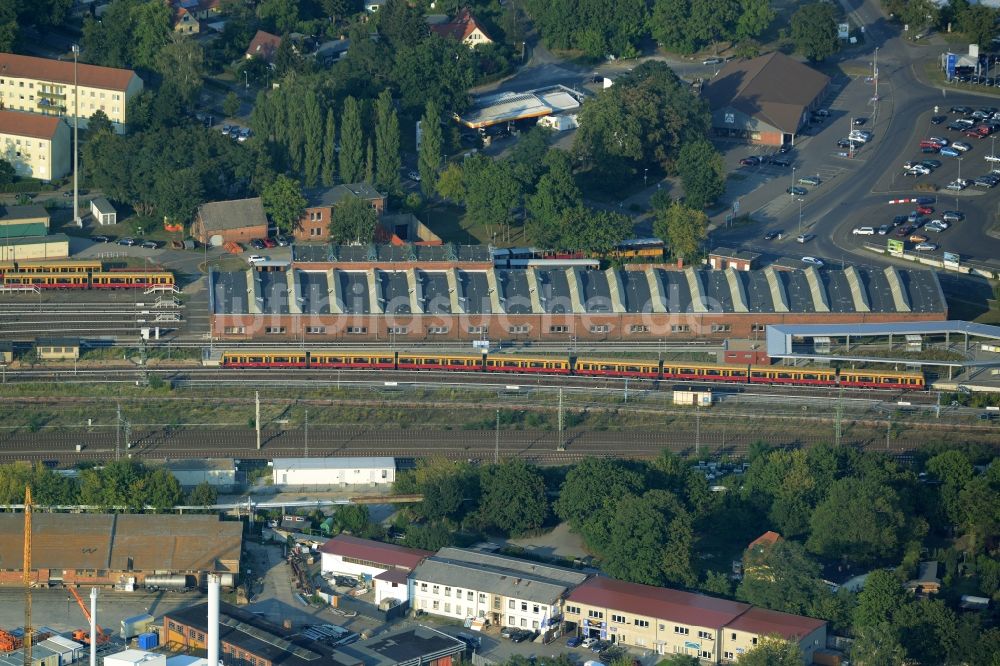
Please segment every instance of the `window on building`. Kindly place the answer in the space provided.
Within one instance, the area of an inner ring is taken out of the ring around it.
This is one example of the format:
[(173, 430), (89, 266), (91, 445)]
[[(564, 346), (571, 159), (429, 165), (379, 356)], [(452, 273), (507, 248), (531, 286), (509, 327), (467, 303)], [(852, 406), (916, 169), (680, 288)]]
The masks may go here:
[(313, 227), (315, 228), (310, 228), (309, 231), (310, 236), (319, 236), (323, 235), (323, 229), (318, 227)]
[(474, 601), (474, 595), (473, 591), (469, 590), (468, 592), (467, 590), (466, 597), (467, 601)]
[(574, 606), (570, 605), (566, 605), (568, 606), (565, 606), (565, 612), (568, 614), (578, 614), (581, 612), (580, 611), (579, 607)]
[(451, 606), (450, 602), (445, 602), (444, 605), (444, 612), (449, 613), (451, 612)]
[(462, 614), (462, 607), (458, 605), (456, 605), (455, 610), (455, 612), (457, 616), (461, 616)]
[(516, 622), (515, 618), (513, 615), (509, 615), (511, 616), (508, 616), (508, 626), (515, 626)]
[(587, 615), (591, 618), (599, 619), (603, 619), (603, 611), (589, 610)]
[(674, 625), (674, 633), (681, 635), (689, 635), (689, 628), (685, 627), (678, 626)]
[(526, 618), (521, 618), (520, 621), (520, 625), (522, 628), (527, 627), (527, 622)]
[(275, 327), (265, 327), (265, 334), (283, 334), (286, 332), (286, 328), (281, 326), (277, 326)]
[(569, 327), (564, 325), (555, 325), (549, 327), (549, 333), (565, 333), (569, 331)]
[(437, 596), (440, 592), (440, 588), (437, 584), (432, 587), (432, 593)]
[(521, 602), (521, 611), (523, 612), (527, 612), (528, 608), (528, 606), (526, 602)]
[(422, 583), (424, 582), (420, 583), (421, 589), (422, 592), (426, 592), (428, 587), (427, 583)]
[(512, 610), (516, 609), (515, 602), (512, 598), (508, 603), (508, 608)]
[(367, 327), (347, 327), (346, 332), (348, 334), (353, 334), (358, 335), (363, 334), (367, 334)]
[(732, 631), (731, 636), (731, 640), (735, 641), (737, 637), (736, 633)]
[(640, 325), (631, 325), (629, 329), (630, 333), (648, 333), (649, 331), (648, 326), (639, 324)]
[(536, 630), (539, 628), (539, 622), (537, 621), (532, 621), (532, 628)]
[(607, 333), (611, 330), (609, 325), (591, 325), (590, 328), (590, 332), (599, 334), (603, 333)]
[(512, 334), (520, 334), (529, 332), (529, 325), (515, 325), (508, 327), (508, 332)]
[(711, 333), (727, 332), (731, 331), (731, 325), (727, 324), (712, 324), (711, 329)]
[(408, 333), (408, 327), (399, 326), (395, 327), (389, 327), (387, 330), (387, 334), (394, 335), (404, 335)]
[(439, 603), (441, 603), (437, 600), (433, 600), (432, 605), (432, 609), (434, 610), (438, 610), (439, 608)]
[(229, 334), (245, 334), (245, 327), (241, 326), (231, 326), (224, 328), (224, 333)]
[(539, 605), (535, 604), (534, 606), (533, 604), (533, 612), (534, 614), (538, 614), (540, 610), (540, 609)]
[(752, 333), (753, 332), (765, 332), (766, 328), (766, 326), (767, 325), (754, 323), (751, 328)]
[(444, 589), (444, 596), (449, 597), (451, 597), (451, 587), (449, 586), (445, 586)]
[(636, 626), (644, 628), (649, 627), (649, 622), (645, 620), (635, 619), (633, 623)]
[(671, 332), (675, 333), (682, 332), (690, 332), (690, 326), (686, 324), (682, 324), (680, 325), (671, 325)]
[(758, 641), (758, 639), (757, 637), (753, 637), (751, 640), (751, 641), (753, 645), (757, 645)]
[(699, 631), (698, 633), (698, 637), (702, 639), (710, 640), (714, 640), (714, 636), (711, 632), (703, 631)]
[(657, 626), (660, 631), (664, 631), (665, 629), (665, 624), (661, 623)]
[(701, 657), (704, 659), (710, 660), (712, 657), (712, 652), (703, 650), (701, 652)]
[(728, 660), (732, 660), (736, 657), (734, 657), (734, 653), (730, 651), (726, 651), (725, 653), (724, 651), (724, 658)]
[(625, 616), (617, 614), (612, 614), (611, 617), (612, 622), (621, 623), (626, 623), (627, 620), (626, 620)]
[(326, 334), (326, 327), (322, 326), (306, 326), (306, 334)]
[(470, 334), (483, 334), (488, 333), (488, 328), (485, 326), (469, 326), (466, 331)]
[(449, 330), (449, 327), (440, 326), (428, 327), (428, 334), (433, 335), (438, 335), (447, 334)]

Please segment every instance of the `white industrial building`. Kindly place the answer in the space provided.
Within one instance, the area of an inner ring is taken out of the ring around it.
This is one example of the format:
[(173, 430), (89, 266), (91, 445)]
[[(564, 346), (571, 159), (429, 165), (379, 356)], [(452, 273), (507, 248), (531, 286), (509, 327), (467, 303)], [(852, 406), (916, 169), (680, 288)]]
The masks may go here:
[(104, 666), (166, 666), (166, 655), (162, 654), (133, 649), (127, 649), (121, 652), (103, 657)]
[(178, 481), (182, 487), (192, 488), (206, 482), (224, 493), (232, 490), (236, 484), (236, 467), (234, 459), (186, 459), (184, 460), (166, 460), (163, 465)]
[(65, 666), (84, 657), (86, 652), (86, 648), (83, 644), (64, 637), (57, 634), (55, 634), (37, 644), (32, 650), (42, 647), (47, 649), (59, 655), (59, 662), (60, 666)]
[(297, 458), (275, 459), (273, 463), (273, 485), (278, 486), (321, 486), (330, 487), (363, 486), (372, 487), (390, 485), (394, 483), (396, 470), (395, 459), (391, 457), (326, 457), (324, 458)]
[(331, 539), (320, 547), (322, 573), (346, 576), (369, 582), (373, 585), (376, 595), (376, 604), (381, 604), (383, 600), (391, 598), (404, 602), (408, 601), (407, 577), (427, 557), (432, 556), (434, 552), (404, 547), (342, 534)]
[(452, 618), (534, 630), (544, 633), (558, 624), (562, 600), (569, 591), (586, 580), (587, 574), (572, 570), (479, 551), (444, 547), (434, 556), (423, 561), (409, 577), (411, 607), (428, 613)]

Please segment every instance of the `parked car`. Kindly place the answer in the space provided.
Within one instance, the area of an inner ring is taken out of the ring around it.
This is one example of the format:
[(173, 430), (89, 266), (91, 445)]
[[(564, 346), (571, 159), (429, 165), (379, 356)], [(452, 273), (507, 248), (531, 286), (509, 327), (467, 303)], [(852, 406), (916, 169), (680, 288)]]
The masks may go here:
[(941, 220), (934, 220), (924, 226), (924, 229), (935, 232), (936, 233), (940, 233), (948, 229), (949, 225)]
[(801, 184), (805, 184), (815, 186), (821, 185), (821, 180), (818, 175), (815, 176), (808, 176), (800, 177), (797, 181)]
[(947, 139), (939, 137), (931, 137), (927, 140), (930, 142), (936, 144), (940, 146), (948, 146), (949, 142)]
[(947, 184), (946, 187), (947, 190), (956, 191), (961, 191), (967, 188), (967, 184), (958, 180), (954, 180)]
[(871, 226), (861, 226), (853, 229), (853, 235), (875, 235), (875, 229)]
[(608, 641), (600, 640), (591, 647), (591, 651), (595, 653), (599, 653), (604, 651), (608, 649), (612, 644)]
[(128, 237), (118, 239), (117, 244), (124, 246), (132, 246), (136, 245), (135, 239)]
[(566, 643), (567, 647), (574, 648), (580, 646), (582, 642), (581, 638), (577, 636), (571, 636)]
[(249, 256), (246, 260), (249, 264), (253, 265), (262, 262), (267, 258), (261, 255), (254, 254)]
[(292, 243), (293, 239), (292, 237), (285, 235), (279, 235), (275, 237), (278, 246), (283, 247), (287, 247)]
[(419, 172), (415, 171), (408, 171), (407, 177), (411, 180), (415, 182), (420, 182), (421, 178)]
[(815, 234), (807, 233), (805, 234), (801, 234), (797, 236), (796, 240), (800, 243), (806, 243), (814, 238), (815, 238)]
[(954, 113), (966, 115), (966, 114), (973, 113), (971, 107), (965, 106), (952, 106), (949, 111), (950, 113)]
[(107, 236), (99, 235), (91, 236), (91, 241), (97, 243), (109, 243), (111, 239)]
[(252, 135), (252, 130), (249, 128), (241, 128), (238, 135), (238, 142), (244, 142), (249, 139)]
[(582, 640), (581, 645), (584, 648), (589, 649), (593, 647), (593, 645), (599, 642), (599, 640), (595, 638), (591, 637), (587, 637)]
[(821, 260), (815, 257), (809, 256), (803, 256), (801, 260), (803, 263), (811, 265), (818, 267), (821, 267), (825, 264)]
[(942, 116), (938, 115), (940, 116), (935, 116), (930, 119), (931, 124), (937, 125), (941, 124), (947, 120), (947, 116)]
[(265, 248), (273, 248), (277, 246), (277, 242), (271, 238), (263, 238), (262, 241)]
[(782, 235), (782, 230), (772, 230), (767, 232), (764, 236), (764, 240), (770, 241), (776, 239), (780, 239)]
[(961, 141), (957, 141), (952, 143), (951, 148), (952, 148), (961, 152), (966, 152), (972, 149), (972, 145)]
[(786, 189), (786, 193), (797, 196), (802, 196), (808, 194), (808, 190), (804, 188), (796, 186), (793, 186)]
[(251, 239), (249, 245), (254, 249), (258, 249), (260, 250), (265, 249), (265, 245), (263, 239)]
[(916, 204), (923, 205), (933, 204), (936, 202), (936, 198), (932, 196), (917, 196), (915, 202)]
[(896, 230), (895, 235), (898, 237), (904, 237), (908, 235), (914, 231), (915, 227), (912, 225), (907, 225), (900, 227)]
[(893, 217), (892, 226), (894, 227), (899, 226), (907, 221), (907, 215), (897, 215)]
[(147, 249), (156, 249), (160, 246), (156, 241), (148, 240), (150, 241), (145, 241), (141, 243), (141, 247)]
[(918, 205), (916, 212), (922, 215), (930, 215), (934, 213), (934, 208), (930, 206), (922, 205)]
[(879, 226), (877, 230), (877, 234), (883, 236), (888, 234), (888, 232), (892, 229), (892, 225), (884, 224)]
[(747, 156), (749, 157), (742, 158), (739, 162), (741, 166), (755, 166), (761, 163), (761, 159), (756, 156)]
[(943, 147), (939, 150), (939, 154), (951, 157), (958, 157), (963, 153), (955, 148), (948, 146), (950, 147)]
[(942, 162), (938, 160), (932, 159), (926, 159), (921, 161), (918, 163), (932, 170), (942, 166)]
[(224, 124), (221, 129), (221, 133), (228, 136), (233, 128), (233, 126), (229, 124)]
[(921, 242), (915, 245), (914, 250), (923, 252), (926, 251), (934, 251), (938, 249), (938, 247), (936, 244), (928, 242)]
[(931, 173), (931, 169), (921, 163), (917, 163), (910, 166), (908, 170), (922, 175), (928, 175)]
[(855, 141), (848, 138), (844, 138), (837, 141), (837, 146), (841, 148), (857, 148), (859, 144), (864, 143), (860, 141)]
[(724, 59), (720, 57), (711, 57), (703, 60), (702, 63), (704, 65), (711, 65), (722, 64), (724, 61)]
[(908, 240), (913, 243), (922, 243), (927, 241), (928, 239), (927, 237), (921, 234), (914, 233), (909, 236)]
[(787, 158), (772, 156), (769, 160), (769, 164), (780, 167), (784, 167), (786, 168), (791, 165), (791, 161)]
[(500, 634), (502, 638), (510, 638), (514, 633), (520, 631), (514, 627), (502, 627)]
[(862, 126), (867, 122), (867, 118), (861, 117), (853, 119), (853, 126), (858, 127)]
[(952, 211), (944, 211), (942, 215), (942, 220), (949, 222), (956, 221), (960, 221), (964, 219), (964, 213), (957, 211)]
[(783, 143), (785, 144), (782, 144), (778, 151), (781, 154), (785, 154), (789, 152), (792, 148), (792, 144)]

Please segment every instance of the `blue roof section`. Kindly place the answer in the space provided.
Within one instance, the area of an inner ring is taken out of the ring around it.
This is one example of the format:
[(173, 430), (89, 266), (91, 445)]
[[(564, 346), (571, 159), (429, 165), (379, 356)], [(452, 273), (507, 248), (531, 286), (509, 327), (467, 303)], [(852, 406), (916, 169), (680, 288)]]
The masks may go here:
[(908, 335), (963, 334), (1000, 340), (1000, 327), (963, 321), (946, 320), (946, 321), (899, 323), (771, 325), (766, 327), (767, 352), (769, 356), (776, 357), (792, 355), (792, 337), (830, 337)]

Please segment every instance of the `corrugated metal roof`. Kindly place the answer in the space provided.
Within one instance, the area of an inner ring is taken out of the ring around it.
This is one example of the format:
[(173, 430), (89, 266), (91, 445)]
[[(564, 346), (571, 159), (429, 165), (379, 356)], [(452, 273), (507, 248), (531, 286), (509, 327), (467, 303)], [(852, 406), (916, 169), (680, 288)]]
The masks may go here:
[(410, 548), (342, 534), (332, 538), (318, 549), (322, 553), (351, 557), (381, 564), (387, 570), (396, 567), (408, 570), (413, 570), (425, 559), (433, 555), (432, 551)]
[(286, 471), (303, 470), (346, 469), (374, 469), (395, 468), (395, 459), (391, 457), (333, 457), (311, 458), (295, 458), (273, 459), (273, 469)]
[(724, 627), (728, 630), (741, 631), (760, 636), (776, 634), (788, 640), (796, 640), (803, 637), (824, 626), (826, 622), (822, 620), (754, 607), (750, 609)]

